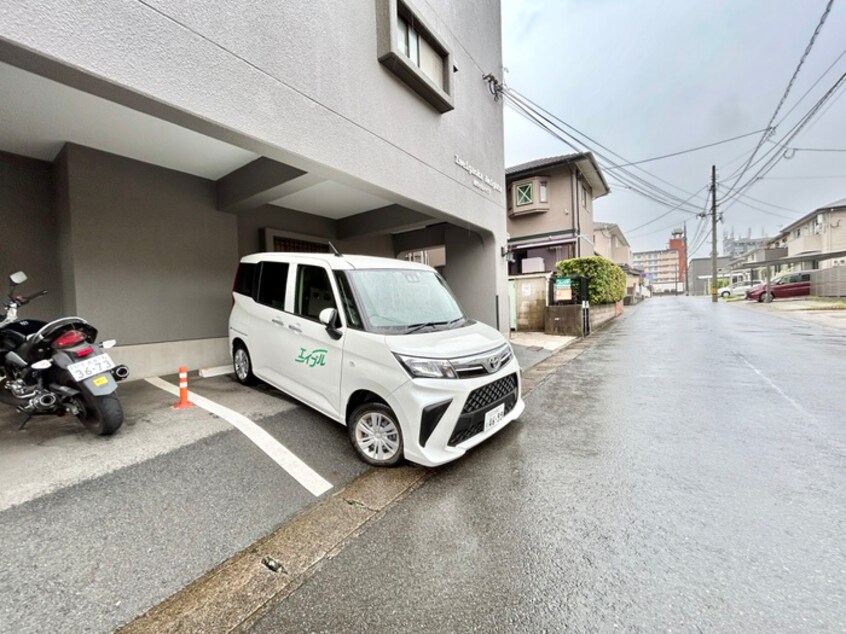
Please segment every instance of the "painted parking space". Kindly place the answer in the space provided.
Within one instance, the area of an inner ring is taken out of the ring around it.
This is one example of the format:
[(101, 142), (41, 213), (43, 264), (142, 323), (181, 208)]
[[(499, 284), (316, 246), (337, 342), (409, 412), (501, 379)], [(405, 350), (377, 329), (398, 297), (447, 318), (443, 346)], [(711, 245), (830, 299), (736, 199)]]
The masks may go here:
[[(119, 392), (126, 414), (124, 426), (114, 437), (95, 437), (73, 418), (34, 418), (23, 431), (16, 431), (20, 418), (10, 406), (0, 409), (0, 530), (5, 562), (15, 574), (0, 580), (0, 621), (14, 632), (74, 631), (110, 631), (129, 621), (314, 503), (318, 489), (310, 490), (231, 423), (199, 406), (176, 411), (174, 395), (142, 380), (121, 384)], [(246, 389), (228, 375), (201, 380), (191, 375), (191, 389), (196, 400), (248, 418), (264, 441), (283, 445), (330, 487), (322, 496), (347, 484), (369, 468), (355, 457), (344, 428), (265, 385)], [(175, 375), (163, 379), (176, 386)]]

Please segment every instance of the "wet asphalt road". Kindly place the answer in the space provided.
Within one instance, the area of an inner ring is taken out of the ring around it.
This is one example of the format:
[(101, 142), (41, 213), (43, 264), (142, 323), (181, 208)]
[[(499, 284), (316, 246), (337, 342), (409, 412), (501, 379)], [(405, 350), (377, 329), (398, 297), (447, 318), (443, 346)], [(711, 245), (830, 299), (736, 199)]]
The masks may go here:
[(305, 584), (255, 625), (254, 631), (528, 632), (661, 631), (702, 632), (846, 632), (846, 334), (707, 299), (678, 297), (651, 299), (609, 330), (591, 348), (531, 392), (524, 417), (464, 459), (443, 469), (320, 568)]

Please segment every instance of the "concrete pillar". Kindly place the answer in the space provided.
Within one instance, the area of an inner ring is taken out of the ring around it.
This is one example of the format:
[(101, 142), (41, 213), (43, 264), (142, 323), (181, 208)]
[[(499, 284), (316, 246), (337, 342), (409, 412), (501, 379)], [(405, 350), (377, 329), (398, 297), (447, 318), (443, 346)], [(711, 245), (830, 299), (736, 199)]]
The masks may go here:
[(492, 233), (486, 232), (479, 233), (455, 226), (447, 226), (444, 231), (446, 254), (445, 278), (468, 316), (506, 332), (509, 328), (508, 311), (507, 265), (501, 254), (501, 248), (505, 242), (504, 238), (498, 241)]

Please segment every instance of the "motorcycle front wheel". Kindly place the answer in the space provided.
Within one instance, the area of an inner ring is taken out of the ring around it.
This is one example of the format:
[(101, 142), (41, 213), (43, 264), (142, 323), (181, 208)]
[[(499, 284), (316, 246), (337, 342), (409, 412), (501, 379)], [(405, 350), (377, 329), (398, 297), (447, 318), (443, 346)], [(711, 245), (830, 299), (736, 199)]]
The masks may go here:
[(87, 395), (83, 403), (83, 410), (78, 415), (79, 420), (91, 431), (98, 435), (110, 435), (115, 433), (121, 426), (124, 420), (124, 415), (121, 403), (115, 394), (99, 396)]

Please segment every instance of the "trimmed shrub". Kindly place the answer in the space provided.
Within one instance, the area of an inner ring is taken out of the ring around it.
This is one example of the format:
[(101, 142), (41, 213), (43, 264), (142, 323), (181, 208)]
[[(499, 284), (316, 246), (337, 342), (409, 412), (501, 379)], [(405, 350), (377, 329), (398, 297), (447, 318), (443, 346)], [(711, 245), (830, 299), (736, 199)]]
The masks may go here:
[(621, 301), (625, 295), (626, 289), (626, 276), (622, 269), (617, 265), (601, 256), (592, 256), (559, 261), (556, 266), (560, 276), (586, 276), (589, 281), (588, 289), (589, 295), (590, 304), (607, 304)]

